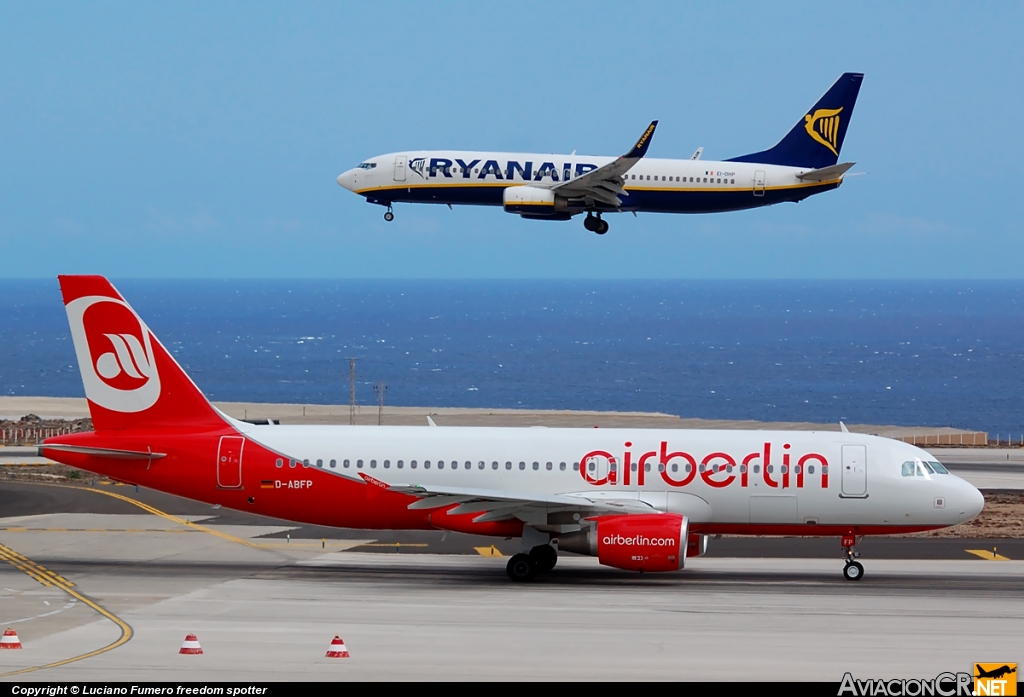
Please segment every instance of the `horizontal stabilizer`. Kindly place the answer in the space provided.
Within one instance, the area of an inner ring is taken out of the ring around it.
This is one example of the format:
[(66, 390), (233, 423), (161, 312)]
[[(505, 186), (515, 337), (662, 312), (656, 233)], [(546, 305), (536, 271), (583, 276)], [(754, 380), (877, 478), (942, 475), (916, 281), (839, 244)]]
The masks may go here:
[(135, 451), (71, 445), (52, 444), (40, 446), (39, 455), (44, 458), (43, 450), (51, 450), (118, 459), (135, 459), (150, 460), (166, 457), (166, 453), (160, 453), (148, 451)]
[(797, 175), (798, 178), (804, 181), (811, 181), (818, 182), (829, 181), (841, 178), (847, 171), (855, 165), (854, 161), (846, 163), (842, 163), (822, 168), (816, 169)]

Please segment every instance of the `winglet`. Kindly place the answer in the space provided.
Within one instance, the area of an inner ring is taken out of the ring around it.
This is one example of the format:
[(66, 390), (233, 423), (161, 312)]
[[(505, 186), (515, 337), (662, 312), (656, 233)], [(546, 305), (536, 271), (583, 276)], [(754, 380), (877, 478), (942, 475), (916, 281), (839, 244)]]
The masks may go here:
[(839, 423), (841, 430), (841, 432), (845, 433), (849, 433), (849, 432), (845, 424), (841, 421)]
[(623, 156), (625, 158), (634, 159), (639, 159), (645, 156), (657, 125), (658, 121), (654, 119), (637, 142), (630, 152)]

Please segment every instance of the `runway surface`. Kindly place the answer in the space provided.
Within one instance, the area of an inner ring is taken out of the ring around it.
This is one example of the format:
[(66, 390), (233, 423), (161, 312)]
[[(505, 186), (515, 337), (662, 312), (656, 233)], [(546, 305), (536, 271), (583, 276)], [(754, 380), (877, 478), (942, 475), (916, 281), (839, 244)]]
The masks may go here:
[[(505, 559), (482, 555), (514, 553), (513, 542), (468, 536), (340, 531), (321, 541), (320, 530), (223, 510), (134, 487), (104, 487), (121, 498), (82, 489), (3, 481), (0, 492), (0, 626), (16, 629), (25, 649), (0, 652), (0, 676), (5, 680), (342, 680), (553, 679), (557, 680), (734, 679), (740, 670), (744, 679), (839, 681), (846, 670), (858, 677), (932, 677), (942, 671), (968, 671), (973, 661), (1015, 661), (1024, 636), (1024, 598), (1020, 593), (1024, 553), (1019, 541), (903, 538), (868, 539), (861, 547), (866, 577), (856, 584), (842, 580), (837, 540), (713, 539), (709, 556), (691, 560), (681, 573), (639, 575), (599, 566), (594, 559), (563, 554), (555, 570), (529, 584), (511, 584), (504, 572)], [(333, 635), (341, 635), (353, 657), (330, 660), (323, 655)], [(188, 632), (196, 632), (205, 654), (184, 657), (176, 652)], [(991, 542), (999, 546), (991, 559), (965, 550)]]

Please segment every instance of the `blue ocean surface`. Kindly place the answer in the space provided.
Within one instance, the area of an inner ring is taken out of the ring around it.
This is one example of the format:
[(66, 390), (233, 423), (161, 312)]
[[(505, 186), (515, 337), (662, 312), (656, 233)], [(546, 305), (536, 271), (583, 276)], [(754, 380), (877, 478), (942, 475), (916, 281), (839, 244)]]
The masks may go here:
[[(417, 406), (657, 411), (689, 417), (938, 426), (947, 425), (1006, 434), (1024, 432), (1024, 283), (1017, 281), (926, 282), (828, 281), (302, 281), (120, 280), (115, 284), (211, 400), (304, 403), (348, 403), (350, 357), (357, 359), (357, 403), (375, 405), (374, 384), (387, 384), (385, 404)], [(0, 395), (84, 396), (56, 279), (0, 281)]]

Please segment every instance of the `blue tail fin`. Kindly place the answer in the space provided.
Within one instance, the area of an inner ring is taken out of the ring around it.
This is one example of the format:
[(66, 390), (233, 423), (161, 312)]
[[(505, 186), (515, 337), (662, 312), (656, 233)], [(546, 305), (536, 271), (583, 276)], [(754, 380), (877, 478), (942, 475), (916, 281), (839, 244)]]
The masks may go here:
[(780, 142), (771, 149), (734, 158), (726, 161), (757, 163), (810, 168), (817, 169), (837, 164), (839, 153), (841, 149), (863, 78), (863, 73), (845, 73)]

